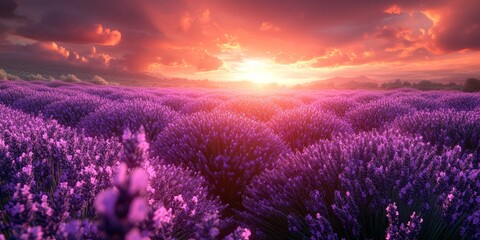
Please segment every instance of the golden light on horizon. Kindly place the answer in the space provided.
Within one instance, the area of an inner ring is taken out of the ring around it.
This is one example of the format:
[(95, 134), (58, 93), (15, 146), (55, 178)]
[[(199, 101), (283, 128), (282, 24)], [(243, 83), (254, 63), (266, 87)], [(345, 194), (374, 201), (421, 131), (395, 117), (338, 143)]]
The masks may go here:
[[(309, 68), (300, 63), (288, 65), (276, 63), (273, 59), (250, 58), (246, 58), (239, 62), (232, 63), (223, 70), (225, 70), (224, 74), (226, 78), (235, 81), (247, 81), (258, 84), (269, 84), (274, 83), (284, 85), (292, 85), (298, 82), (298, 75)], [(321, 74), (317, 70), (315, 75)]]
[(276, 82), (278, 81), (278, 77), (272, 69), (272, 65), (271, 67), (268, 62), (264, 60), (252, 59), (248, 59), (239, 64), (238, 68), (236, 70), (237, 74), (235, 74), (237, 79), (235, 80), (245, 80), (257, 83), (263, 84)]

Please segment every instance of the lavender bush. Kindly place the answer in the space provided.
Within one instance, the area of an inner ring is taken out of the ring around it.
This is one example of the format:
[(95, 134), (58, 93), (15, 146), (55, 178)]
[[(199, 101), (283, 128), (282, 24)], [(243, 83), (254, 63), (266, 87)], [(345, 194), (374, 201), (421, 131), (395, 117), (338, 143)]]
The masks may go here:
[(26, 97), (32, 94), (34, 94), (35, 91), (28, 88), (24, 88), (16, 86), (12, 86), (0, 91), (0, 104), (7, 105), (12, 105), (15, 101)]
[(209, 112), (213, 111), (216, 107), (222, 103), (222, 101), (218, 99), (211, 97), (203, 97), (196, 99), (192, 100), (186, 104), (182, 107), (181, 112), (187, 114), (193, 114), (199, 112)]
[(48, 92), (35, 92), (30, 95), (23, 98), (17, 100), (12, 104), (12, 108), (17, 109), (27, 113), (31, 113), (36, 115), (43, 111), (46, 106), (54, 102), (60, 101), (68, 98), (67, 95), (62, 94), (57, 91), (50, 91)]
[(81, 94), (68, 98), (62, 101), (53, 102), (45, 107), (43, 114), (46, 118), (52, 118), (56, 120), (61, 124), (67, 126), (74, 127), (85, 117), (89, 114), (97, 110), (104, 105), (108, 103), (108, 101), (99, 97), (90, 95)]
[(435, 149), (424, 143), (420, 139), (403, 136), (396, 132), (374, 133), (364, 133), (322, 142), (307, 149), (302, 153), (291, 154), (277, 161), (273, 167), (254, 179), (248, 187), (244, 196), (245, 221), (258, 239), (276, 239), (285, 236), (292, 238), (311, 238), (318, 234), (332, 239), (343, 238), (384, 238), (389, 229), (385, 211), (389, 204), (397, 203), (401, 222), (405, 222), (411, 216), (417, 222), (419, 213), (426, 227), (416, 229), (418, 236), (449, 239), (459, 237), (459, 229), (451, 226), (447, 220), (443, 219), (437, 199), (439, 192), (435, 177), (442, 162), (442, 158), (437, 156)]
[(0, 144), (2, 193), (1, 197), (2, 203), (6, 202), (2, 211), (9, 221), (2, 224), (6, 235), (13, 238), (37, 237), (41, 238), (56, 237), (62, 224), (74, 219), (94, 218), (93, 199), (95, 193), (110, 185), (108, 179), (111, 174), (110, 168), (118, 154), (120, 146), (113, 142), (94, 139), (77, 134), (74, 130), (62, 127), (54, 121), (45, 122), (40, 118), (35, 118), (14, 110), (2, 106), (0, 125), (2, 131)]
[(347, 113), (345, 117), (352, 125), (355, 130), (360, 131), (369, 131), (373, 129), (380, 129), (386, 124), (390, 123), (398, 117), (405, 115), (414, 111), (410, 106), (406, 105), (400, 105), (396, 102), (392, 100), (379, 100), (359, 106), (358, 108), (353, 109)]
[(181, 111), (184, 106), (190, 102), (193, 101), (192, 98), (185, 96), (180, 95), (180, 96), (172, 94), (168, 95), (167, 95), (159, 99), (159, 100), (161, 103), (163, 105), (170, 108), (175, 111)]
[(183, 118), (169, 125), (158, 137), (152, 148), (152, 153), (167, 163), (188, 167), (201, 173), (209, 183), (214, 194), (219, 196), (223, 203), (229, 204), (231, 208), (241, 208), (241, 197), (245, 187), (255, 175), (270, 167), (277, 157), (288, 149), (283, 141), (265, 126), (248, 119), (232, 114), (215, 112), (208, 114), (197, 114)]
[(451, 109), (446, 110), (441, 110), (430, 112), (417, 112), (411, 115), (405, 116), (397, 120), (392, 126), (406, 133), (423, 135), (424, 140), (436, 145), (441, 149), (444, 147), (453, 147), (457, 145), (461, 146), (465, 151), (476, 151), (480, 150), (480, 112), (475, 112), (455, 111)]
[(418, 111), (429, 111), (438, 110), (443, 108), (447, 108), (445, 105), (436, 99), (430, 99), (416, 95), (408, 95), (398, 98), (398, 99), (402, 104), (409, 105)]
[(86, 134), (92, 136), (99, 136), (108, 138), (113, 137), (121, 137), (125, 128), (131, 129), (134, 131), (138, 131), (142, 125), (143, 126), (147, 136), (147, 141), (153, 141), (155, 138), (168, 124), (176, 119), (178, 115), (170, 109), (160, 104), (141, 100), (137, 100), (133, 101), (128, 101), (121, 103), (114, 102), (103, 106), (95, 112), (86, 117), (78, 124), (78, 128), (84, 129)]
[(333, 113), (339, 117), (344, 117), (347, 112), (355, 108), (360, 104), (351, 99), (344, 97), (333, 97), (329, 98), (323, 98), (311, 104), (323, 110)]
[(245, 117), (256, 121), (265, 122), (269, 121), (276, 113), (280, 112), (280, 108), (267, 102), (267, 101), (256, 98), (250, 97), (238, 97), (233, 99), (226, 102), (217, 108), (218, 111), (225, 112), (225, 111), (235, 113)]
[(274, 95), (276, 96), (270, 96), (265, 99), (265, 100), (278, 107), (282, 110), (287, 110), (292, 109), (303, 106), (304, 104), (302, 100), (296, 99), (291, 96), (278, 96)]
[(353, 131), (350, 125), (339, 119), (330, 113), (319, 110), (314, 107), (302, 107), (280, 113), (274, 116), (269, 123), (270, 128), (281, 137), (284, 141), (288, 143), (292, 150), (301, 150), (319, 141), (319, 140), (330, 139), (334, 136), (347, 133), (348, 134), (352, 133)]
[(440, 100), (441, 102), (446, 105), (446, 107), (454, 109), (458, 111), (470, 111), (474, 109), (480, 105), (480, 95), (478, 94), (452, 93), (454, 94), (450, 94), (443, 96)]

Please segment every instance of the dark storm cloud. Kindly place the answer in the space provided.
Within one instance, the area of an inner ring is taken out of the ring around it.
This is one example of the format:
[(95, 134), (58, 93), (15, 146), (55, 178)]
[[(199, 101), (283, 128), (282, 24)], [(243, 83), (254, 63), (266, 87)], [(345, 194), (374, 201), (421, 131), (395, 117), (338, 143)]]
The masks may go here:
[(15, 11), (17, 7), (17, 3), (13, 0), (0, 0), (0, 18), (11, 18), (15, 17)]
[(119, 31), (108, 28), (99, 23), (89, 22), (88, 18), (73, 13), (69, 13), (61, 10), (54, 10), (46, 13), (39, 22), (34, 23), (30, 23), (18, 29), (17, 33), (25, 37), (41, 41), (56, 41), (69, 43), (86, 44), (91, 43), (103, 45), (117, 45), (121, 38), (121, 34)]
[(439, 11), (440, 18), (437, 26), (435, 26), (434, 30), (437, 34), (439, 47), (444, 48), (442, 49), (453, 51), (465, 49), (473, 49), (480, 50), (480, 1), (476, 0), (457, 0), (459, 1), (454, 1)]

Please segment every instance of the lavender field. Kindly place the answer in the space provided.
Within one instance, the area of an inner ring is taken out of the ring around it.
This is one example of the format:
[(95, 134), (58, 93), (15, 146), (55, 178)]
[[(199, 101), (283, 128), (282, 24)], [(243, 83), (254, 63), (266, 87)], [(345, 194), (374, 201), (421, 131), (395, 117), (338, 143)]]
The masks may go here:
[(425, 92), (407, 88), (389, 91), (340, 90), (282, 90), (246, 93), (241, 91), (216, 89), (146, 88), (81, 85), (56, 81), (47, 82), (1, 81), (0, 89), (0, 239), (354, 239), (480, 239), (480, 94), (440, 91)]

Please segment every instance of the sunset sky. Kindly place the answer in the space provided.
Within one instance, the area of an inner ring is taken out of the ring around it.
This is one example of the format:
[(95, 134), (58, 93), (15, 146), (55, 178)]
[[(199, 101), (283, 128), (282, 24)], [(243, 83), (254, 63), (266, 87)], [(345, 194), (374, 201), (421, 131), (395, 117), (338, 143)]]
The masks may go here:
[(423, 79), (452, 78), (465, 75), (480, 76), (480, 1), (474, 0), (294, 0), (137, 0), (0, 0), (0, 54), (14, 58), (27, 58), (33, 61), (51, 61), (91, 67), (92, 71), (98, 68), (121, 70), (132, 72), (146, 72), (153, 75), (194, 79), (229, 80), (245, 80), (291, 84), (338, 76), (365, 76), (377, 79)]

